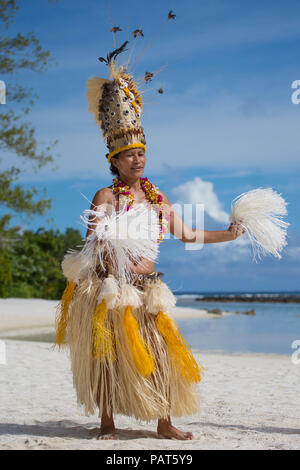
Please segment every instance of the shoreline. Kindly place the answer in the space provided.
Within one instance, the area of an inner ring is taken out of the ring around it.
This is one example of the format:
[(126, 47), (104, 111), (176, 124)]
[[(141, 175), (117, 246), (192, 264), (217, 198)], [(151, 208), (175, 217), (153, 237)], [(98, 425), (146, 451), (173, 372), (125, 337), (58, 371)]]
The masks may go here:
[[(268, 353), (264, 352), (238, 352), (234, 351), (230, 352), (223, 350), (209, 350), (205, 349), (201, 350), (197, 348), (192, 348), (193, 354), (198, 356), (205, 355), (209, 356), (214, 355), (218, 356), (220, 355), (225, 356), (242, 357), (246, 357), (251, 358), (256, 357), (260, 358), (289, 359), (291, 358), (291, 354), (281, 354), (272, 352)], [(53, 343), (51, 342), (40, 341), (36, 340), (16, 339), (12, 333), (16, 333), (20, 330), (15, 330), (9, 332), (0, 338), (6, 342), (17, 343), (21, 342), (25, 343), (29, 346), (33, 343), (39, 345), (43, 345), (48, 346), (49, 349), (52, 349)], [(44, 334), (44, 329), (38, 328), (34, 333), (38, 334), (38, 332)], [(31, 335), (33, 329), (28, 329), (24, 335), (25, 338), (26, 334)], [(61, 351), (68, 352), (68, 346)]]
[[(42, 327), (54, 327), (55, 321), (55, 310), (60, 301), (56, 300), (36, 299), (10, 298), (5, 299), (0, 299), (0, 333), (9, 333), (10, 331), (23, 330)], [(235, 314), (234, 312), (208, 313), (208, 309), (201, 309), (185, 307), (176, 307), (171, 310), (171, 315), (175, 320), (179, 319), (206, 318), (218, 317)]]

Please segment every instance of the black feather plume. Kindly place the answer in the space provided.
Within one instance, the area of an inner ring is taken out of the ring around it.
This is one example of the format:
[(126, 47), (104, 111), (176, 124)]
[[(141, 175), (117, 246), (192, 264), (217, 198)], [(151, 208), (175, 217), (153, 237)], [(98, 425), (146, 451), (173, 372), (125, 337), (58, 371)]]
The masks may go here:
[(100, 57), (97, 59), (101, 62), (107, 63), (105, 64), (108, 65), (115, 59), (117, 55), (123, 52), (124, 52), (125, 48), (129, 41), (125, 41), (121, 46), (108, 54), (106, 59), (102, 57)]

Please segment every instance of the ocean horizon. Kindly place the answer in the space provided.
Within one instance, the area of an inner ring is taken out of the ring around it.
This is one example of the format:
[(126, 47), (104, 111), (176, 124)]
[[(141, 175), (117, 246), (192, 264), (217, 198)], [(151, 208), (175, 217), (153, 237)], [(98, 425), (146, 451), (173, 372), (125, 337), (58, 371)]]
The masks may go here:
[(243, 290), (237, 291), (196, 291), (173, 291), (174, 295), (179, 296), (177, 297), (192, 296), (190, 297), (197, 296), (199, 297), (204, 296), (216, 296), (220, 295), (225, 296), (225, 295), (230, 296), (238, 295), (247, 296), (261, 295), (262, 296), (271, 296), (269, 295), (277, 296), (281, 295), (286, 296), (300, 296), (300, 291), (277, 291), (279, 290), (273, 291), (266, 290), (258, 291)]

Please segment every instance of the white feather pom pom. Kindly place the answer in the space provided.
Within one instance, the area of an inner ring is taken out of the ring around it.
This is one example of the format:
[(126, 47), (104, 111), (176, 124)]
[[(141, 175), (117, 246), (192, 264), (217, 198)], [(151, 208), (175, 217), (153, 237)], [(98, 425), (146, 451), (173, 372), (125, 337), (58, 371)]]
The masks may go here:
[(242, 194), (233, 199), (234, 205), (231, 204), (232, 212), (230, 216), (230, 221), (241, 225), (245, 230), (251, 242), (253, 250), (254, 260), (262, 255), (269, 253), (281, 259), (280, 251), (287, 245), (286, 238), (286, 229), (290, 224), (281, 219), (287, 214), (286, 201), (275, 191), (271, 188), (259, 188)]
[(64, 275), (67, 279), (69, 281), (73, 280), (73, 281), (77, 283), (79, 279), (80, 272), (82, 268), (83, 262), (83, 258), (82, 253), (75, 250), (69, 250), (65, 255), (61, 264), (61, 267)]
[(143, 293), (137, 289), (137, 288), (132, 285), (128, 284), (124, 284), (121, 289), (121, 293), (120, 298), (118, 303), (118, 307), (121, 309), (127, 307), (125, 306), (130, 306), (134, 308), (138, 308), (142, 305), (141, 296)]
[(159, 311), (168, 312), (176, 305), (176, 298), (168, 287), (164, 282), (156, 282), (152, 284), (148, 284), (145, 288), (147, 310), (150, 312), (148, 313), (157, 314)]
[(119, 294), (119, 290), (118, 285), (114, 277), (115, 276), (109, 275), (108, 277), (104, 279), (101, 288), (100, 292), (98, 296), (98, 303), (102, 303), (101, 302), (104, 298), (108, 309), (111, 309), (115, 307), (117, 299)]

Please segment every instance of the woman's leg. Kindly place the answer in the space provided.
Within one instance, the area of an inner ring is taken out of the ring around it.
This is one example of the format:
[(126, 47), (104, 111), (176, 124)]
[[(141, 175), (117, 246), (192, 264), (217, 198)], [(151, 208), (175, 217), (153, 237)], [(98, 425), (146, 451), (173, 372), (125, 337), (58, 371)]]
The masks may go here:
[[(166, 419), (158, 419), (158, 423), (157, 430), (158, 434), (163, 435), (164, 437), (177, 439), (180, 440), (189, 440), (193, 439), (193, 434), (190, 432), (185, 432), (181, 431), (172, 425), (170, 416)], [(154, 324), (153, 329), (149, 329), (149, 335), (151, 339), (151, 348), (154, 356), (158, 358), (156, 364), (157, 372), (161, 366), (159, 359), (159, 354), (155, 345), (156, 344), (154, 340), (154, 335), (153, 331), (154, 331), (155, 326)], [(169, 403), (168, 412), (171, 409), (170, 402), (171, 399), (170, 386), (168, 388), (166, 397)], [(162, 371), (159, 372), (162, 373)]]
[[(101, 424), (100, 431), (96, 439), (117, 439), (115, 432), (116, 432), (114, 423), (113, 414), (110, 406), (110, 411), (108, 413), (106, 388), (104, 387), (103, 405), (103, 409), (101, 419)], [(99, 384), (97, 400), (100, 404), (100, 384)], [(109, 384), (109, 376), (106, 370), (106, 383)], [(107, 388), (109, 391), (109, 386)], [(110, 397), (107, 398), (110, 399)]]
[(97, 437), (97, 439), (117, 439), (115, 432), (115, 428), (113, 416), (112, 412), (110, 415), (107, 412), (106, 406), (105, 404), (103, 411), (101, 419), (101, 424), (100, 431)]

